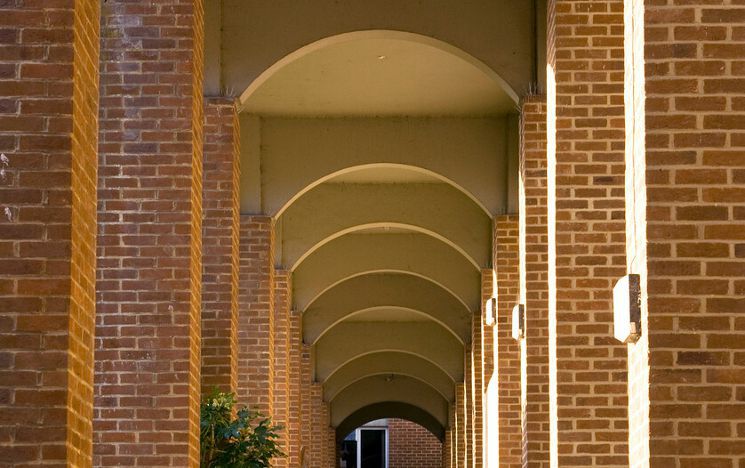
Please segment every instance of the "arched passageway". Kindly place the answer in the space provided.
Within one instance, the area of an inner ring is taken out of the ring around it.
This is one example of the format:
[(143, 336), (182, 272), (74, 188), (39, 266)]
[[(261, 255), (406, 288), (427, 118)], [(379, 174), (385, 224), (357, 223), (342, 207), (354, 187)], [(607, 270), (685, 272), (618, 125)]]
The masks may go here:
[(745, 432), (743, 398), (745, 204), (742, 1), (542, 0), (407, 1), (393, 0), (110, 0), (0, 1), (0, 329), (0, 464), (6, 466), (199, 466), (200, 399), (217, 387), (281, 424), (278, 437), (288, 456), (274, 460), (276, 467), (331, 468), (340, 464), (340, 445), (370, 437), (382, 467), (383, 432), (406, 420), (442, 452), (426, 468), (700, 465), (742, 467)]
[[(274, 308), (281, 307), (283, 328), (300, 328), (282, 346), (299, 349), (300, 393), (315, 388), (317, 414), (335, 431), (334, 440), (344, 439), (352, 429), (374, 420), (404, 418), (420, 424), (442, 441), (452, 424), (464, 384), (476, 371), (469, 357), (484, 339), (480, 332), (485, 299), (493, 295), (490, 283), (494, 261), (494, 218), (516, 208), (517, 188), (518, 131), (515, 94), (497, 72), (467, 52), (440, 40), (418, 34), (378, 30), (349, 33), (327, 38), (298, 49), (261, 73), (241, 96), (241, 209), (246, 225), (260, 219), (270, 227), (260, 248), (272, 250), (262, 268), (274, 268), (284, 279), (274, 290)], [(286, 366), (291, 385), (273, 391), (290, 396), (292, 392), (292, 362)], [(288, 437), (304, 432), (289, 425)]]

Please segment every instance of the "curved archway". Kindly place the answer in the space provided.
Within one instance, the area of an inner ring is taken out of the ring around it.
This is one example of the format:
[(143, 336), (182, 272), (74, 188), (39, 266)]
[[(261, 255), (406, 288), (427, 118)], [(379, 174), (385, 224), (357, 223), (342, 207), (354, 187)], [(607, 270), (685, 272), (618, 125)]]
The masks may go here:
[(382, 30), (378, 29), (342, 33), (317, 40), (298, 49), (285, 56), (266, 69), (256, 78), (247, 87), (241, 94), (239, 100), (240, 105), (244, 107), (247, 100), (263, 85), (279, 71), (302, 57), (333, 45), (356, 40), (375, 39), (382, 38), (416, 43), (435, 48), (459, 58), (477, 69), (490, 79), (499, 85), (510, 98), (517, 104), (519, 97), (509, 84), (493, 69), (477, 58), (461, 49), (441, 40), (420, 34), (409, 32), (393, 30)]
[(361, 226), (382, 225), (404, 225), (435, 233), (463, 251), (476, 262), (479, 267), (488, 267), (490, 259), (492, 219), (462, 193), (445, 184), (392, 184), (385, 186), (378, 184), (325, 184), (315, 188), (293, 204), (277, 221), (280, 252), (279, 261), (294, 270), (301, 261), (324, 244)]
[(303, 311), (303, 328), (304, 340), (312, 345), (335, 326), (356, 313), (386, 309), (409, 311), (413, 311), (437, 323), (450, 332), (461, 343), (468, 342), (470, 335), (471, 311), (454, 296), (431, 281), (409, 274), (386, 274), (363, 275), (344, 281), (322, 294)]
[(440, 367), (418, 356), (406, 353), (385, 351), (371, 353), (349, 361), (328, 377), (324, 383), (324, 398), (328, 401), (333, 399), (338, 393), (351, 384), (369, 376), (395, 374), (409, 376), (426, 382), (438, 391), (447, 401), (452, 401), (454, 397), (454, 382)]
[(377, 272), (394, 272), (409, 273), (431, 280), (446, 289), (458, 298), (472, 310), (476, 310), (480, 304), (480, 275), (478, 270), (456, 250), (433, 237), (414, 233), (379, 233), (373, 235), (357, 233), (340, 237), (316, 250), (297, 267), (293, 275), (293, 299), (297, 308), (303, 310), (322, 294), (346, 280), (365, 274)]
[(439, 366), (455, 381), (463, 378), (463, 345), (448, 331), (438, 324), (431, 322), (351, 322), (347, 321), (337, 324), (315, 343), (315, 379), (323, 384), (327, 378), (343, 366), (354, 359), (374, 352), (391, 351), (415, 354)]
[(379, 162), (375, 163), (369, 163), (340, 168), (328, 173), (322, 173), (323, 166), (316, 166), (312, 169), (320, 172), (319, 174), (309, 171), (304, 172), (304, 179), (295, 182), (295, 191), (293, 195), (286, 194), (289, 198), (276, 201), (270, 200), (265, 204), (265, 208), (268, 213), (275, 217), (281, 216), (289, 206), (315, 187), (338, 178), (359, 172), (388, 170), (397, 171), (408, 171), (422, 175), (424, 180), (428, 178), (449, 185), (458, 190), (468, 197), (488, 215), (492, 214), (486, 205), (491, 202), (482, 198), (478, 198), (474, 192), (475, 188), (465, 180), (460, 181), (461, 177), (451, 178), (456, 175), (447, 176), (428, 168), (409, 164), (403, 164), (388, 162)]
[(373, 404), (359, 409), (350, 415), (336, 427), (336, 436), (337, 440), (342, 440), (351, 432), (358, 427), (375, 420), (387, 418), (395, 418), (404, 419), (418, 424), (426, 429), (441, 441), (443, 440), (446, 427), (442, 426), (439, 421), (426, 411), (413, 405), (392, 401)]
[(449, 404), (436, 390), (429, 385), (419, 380), (399, 375), (379, 375), (365, 378), (349, 386), (343, 390), (330, 402), (332, 426), (337, 427), (352, 414), (362, 408), (379, 403), (389, 402), (399, 402), (420, 408), (428, 413), (436, 419), (443, 428), (447, 425)]

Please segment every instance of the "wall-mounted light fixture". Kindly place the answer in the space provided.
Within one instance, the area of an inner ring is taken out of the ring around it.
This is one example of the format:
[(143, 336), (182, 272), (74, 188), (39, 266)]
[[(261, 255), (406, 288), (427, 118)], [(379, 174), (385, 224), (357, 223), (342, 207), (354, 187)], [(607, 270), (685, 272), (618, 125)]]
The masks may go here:
[(524, 305), (518, 303), (512, 310), (512, 339), (519, 340), (524, 337), (525, 332), (525, 328)]
[(614, 337), (618, 340), (624, 343), (635, 343), (640, 338), (641, 332), (641, 303), (640, 278), (638, 274), (629, 274), (618, 280), (613, 290), (614, 320)]
[(496, 324), (497, 308), (497, 299), (493, 297), (487, 300), (485, 306), (485, 324), (488, 326), (493, 326)]

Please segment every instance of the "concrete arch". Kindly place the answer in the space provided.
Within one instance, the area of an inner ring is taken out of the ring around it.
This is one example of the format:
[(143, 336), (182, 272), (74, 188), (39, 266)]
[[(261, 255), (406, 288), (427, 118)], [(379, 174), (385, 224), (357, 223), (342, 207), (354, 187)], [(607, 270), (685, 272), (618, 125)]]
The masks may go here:
[(239, 102), (242, 106), (250, 96), (280, 70), (286, 66), (302, 57), (324, 48), (337, 44), (351, 41), (382, 38), (417, 43), (438, 49), (457, 57), (475, 67), (497, 84), (510, 96), (515, 103), (519, 102), (519, 97), (512, 87), (491, 67), (466, 51), (441, 40), (425, 35), (410, 32), (395, 30), (365, 30), (348, 32), (325, 37), (305, 45), (289, 53), (272, 64), (251, 81), (240, 96)]
[(391, 225), (415, 226), (422, 230), (434, 233), (460, 249), (480, 267), (488, 267), (490, 263), (492, 219), (468, 198), (459, 191), (445, 184), (323, 184), (310, 191), (288, 208), (277, 220), (277, 261), (293, 270), (309, 255), (326, 243), (362, 226)]
[(358, 427), (372, 421), (380, 419), (393, 418), (404, 419), (418, 424), (426, 429), (442, 441), (444, 438), (445, 428), (430, 414), (418, 407), (404, 403), (396, 402), (383, 402), (367, 406), (356, 411), (339, 424), (336, 428), (336, 436), (337, 440), (341, 440)]
[(472, 312), (454, 296), (432, 282), (413, 275), (384, 273), (358, 276), (342, 282), (322, 294), (303, 311), (303, 334), (306, 343), (314, 344), (334, 327), (355, 313), (386, 309), (414, 311), (430, 320), (439, 324), (461, 343), (469, 342)]
[(375, 272), (408, 272), (433, 281), (456, 296), (472, 310), (478, 309), (480, 302), (480, 275), (478, 270), (456, 250), (444, 243), (430, 236), (413, 233), (392, 233), (370, 234), (359, 233), (342, 236), (316, 250), (297, 267), (293, 275), (293, 298), (298, 309), (305, 310), (309, 304), (326, 291), (346, 280), (358, 276)]
[(463, 346), (454, 336), (441, 326), (432, 322), (356, 322), (346, 321), (336, 325), (314, 344), (315, 380), (323, 384), (333, 374), (345, 365), (353, 360), (372, 353), (389, 351), (414, 354), (440, 367), (453, 381), (463, 379)]
[(391, 401), (408, 404), (422, 409), (435, 418), (442, 427), (447, 426), (449, 403), (431, 386), (419, 380), (404, 376), (394, 375), (382, 375), (367, 377), (351, 385), (342, 391), (330, 402), (331, 412), (331, 425), (337, 427), (351, 415), (360, 409), (372, 405)]
[(378, 352), (359, 357), (345, 364), (327, 379), (324, 384), (324, 398), (328, 401), (332, 400), (337, 394), (350, 385), (366, 377), (376, 375), (388, 375), (392, 374), (403, 375), (424, 381), (437, 390), (446, 400), (450, 401), (454, 400), (454, 383), (442, 369), (428, 361), (415, 355), (397, 352)]
[[(458, 190), (468, 197), (475, 203), (489, 216), (490, 212), (486, 205), (487, 201), (476, 197), (473, 192), (449, 177), (438, 173), (424, 167), (390, 162), (386, 163), (370, 163), (342, 168), (326, 174), (321, 174), (316, 180), (310, 180), (312, 172), (305, 171), (303, 175), (307, 184), (301, 187), (294, 187), (298, 190), (290, 196), (288, 191), (286, 202), (283, 198), (273, 203), (270, 198), (265, 206), (268, 213), (274, 213), (273, 216), (278, 217), (291, 205), (309, 191), (318, 186), (341, 176), (362, 172), (387, 170), (399, 172), (406, 171), (419, 174), (449, 185)], [(313, 167), (317, 170), (322, 168), (318, 166)], [(284, 204), (277, 206), (280, 201)]]

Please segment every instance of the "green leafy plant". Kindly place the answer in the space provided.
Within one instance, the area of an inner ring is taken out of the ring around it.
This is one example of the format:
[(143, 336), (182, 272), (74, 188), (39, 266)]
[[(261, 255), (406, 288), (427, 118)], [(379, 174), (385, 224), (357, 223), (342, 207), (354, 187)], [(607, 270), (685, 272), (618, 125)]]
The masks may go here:
[(216, 389), (202, 402), (200, 413), (200, 430), (201, 468), (258, 468), (271, 467), (271, 459), (284, 456), (278, 444), (279, 437), (277, 433), (281, 426), (273, 425), (271, 419), (244, 407), (234, 413), (236, 399), (234, 394), (221, 392)]

